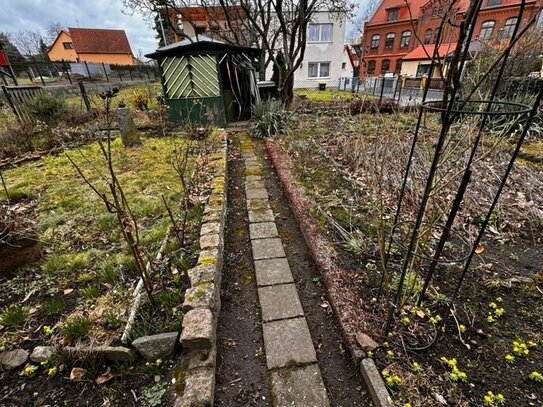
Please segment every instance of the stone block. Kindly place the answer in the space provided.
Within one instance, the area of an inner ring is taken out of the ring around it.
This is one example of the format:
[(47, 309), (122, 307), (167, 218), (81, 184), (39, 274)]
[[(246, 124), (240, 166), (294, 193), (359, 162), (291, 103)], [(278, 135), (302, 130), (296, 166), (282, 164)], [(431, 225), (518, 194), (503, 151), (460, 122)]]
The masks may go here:
[(49, 346), (36, 346), (30, 355), (30, 359), (34, 362), (39, 363), (51, 360), (54, 356), (56, 353), (56, 348)]
[(211, 249), (216, 248), (220, 246), (220, 235), (217, 233), (213, 233), (215, 234), (210, 234), (204, 235), (200, 237), (200, 248), (203, 249)]
[(247, 181), (245, 182), (250, 182), (261, 181), (262, 179), (263, 178), (259, 175), (247, 175), (245, 179)]
[(250, 211), (264, 211), (270, 209), (271, 209), (271, 207), (268, 199), (250, 199), (248, 200), (247, 201), (247, 209)]
[(246, 188), (246, 197), (248, 200), (251, 199), (268, 199), (268, 194), (266, 188), (256, 188), (254, 189), (250, 188)]
[(163, 333), (138, 338), (132, 342), (132, 345), (145, 359), (153, 361), (160, 358), (168, 358), (173, 353), (178, 336), (178, 331), (173, 332)]
[(216, 276), (216, 267), (213, 265), (205, 265), (201, 266), (197, 266), (188, 270), (187, 272), (190, 282), (191, 287), (197, 286), (203, 283), (215, 282)]
[(178, 397), (175, 403), (175, 407), (213, 407), (215, 384), (215, 369), (204, 367), (186, 371), (183, 386), (182, 384), (183, 392)]
[(360, 370), (365, 383), (375, 407), (392, 407), (393, 404), (380, 373), (371, 358), (362, 359), (360, 366)]
[(264, 222), (260, 223), (252, 223), (249, 225), (250, 237), (251, 239), (255, 239), (268, 238), (278, 237), (278, 231), (275, 222)]
[(253, 263), (255, 264), (256, 280), (258, 286), (263, 286), (288, 283), (292, 283), (294, 281), (290, 267), (286, 258), (277, 258), (275, 259), (269, 259), (257, 260)]
[(291, 367), (316, 362), (316, 354), (308, 327), (305, 318), (288, 319), (263, 323), (263, 333), (267, 365), (268, 369)]
[(303, 309), (300, 302), (295, 284), (280, 284), (282, 285), (268, 286), (258, 288), (258, 294), (262, 312), (262, 320), (265, 322), (282, 319), (297, 317), (304, 315)]
[(204, 308), (197, 308), (189, 311), (185, 314), (182, 325), (182, 331), (180, 341), (183, 347), (188, 350), (195, 349), (211, 349), (215, 342), (215, 330), (213, 316), (211, 310)]
[(209, 250), (202, 250), (199, 255), (198, 261), (198, 265), (217, 265), (219, 262), (219, 253), (218, 249), (211, 249)]
[(275, 218), (273, 213), (271, 209), (266, 209), (268, 210), (249, 210), (248, 213), (249, 217), (249, 221), (252, 223), (267, 222), (271, 222), (275, 221)]
[(267, 239), (259, 239), (251, 241), (253, 256), (254, 260), (264, 259), (285, 257), (285, 252), (280, 238), (269, 238)]
[(270, 373), (270, 381), (271, 391), (275, 398), (274, 406), (279, 407), (293, 406), (316, 407), (329, 407), (330, 404), (322, 378), (318, 364), (312, 364), (306, 366), (295, 368), (277, 370)]
[(186, 290), (184, 304), (183, 302), (182, 308), (183, 312), (187, 312), (193, 309), (202, 308), (206, 308), (213, 309), (215, 305), (215, 283), (203, 283), (193, 287)]
[(246, 189), (260, 189), (265, 188), (265, 185), (263, 181), (246, 181), (245, 186)]
[(5, 351), (0, 353), (0, 367), (6, 370), (9, 370), (17, 368), (23, 365), (28, 360), (29, 356), (29, 352), (23, 349), (14, 349), (16, 350)]
[(220, 234), (221, 230), (221, 224), (218, 222), (210, 222), (202, 225), (200, 233), (200, 235), (216, 234)]
[(136, 355), (133, 349), (119, 346), (115, 347), (111, 346), (89, 346), (87, 347), (65, 347), (64, 350), (74, 359), (86, 358), (93, 359), (102, 359), (112, 361), (125, 362), (134, 360)]
[(188, 370), (203, 367), (207, 367), (214, 368), (216, 364), (216, 346), (214, 346), (210, 349), (205, 349), (193, 350), (187, 353), (182, 355), (182, 359), (185, 359), (187, 362), (187, 366)]

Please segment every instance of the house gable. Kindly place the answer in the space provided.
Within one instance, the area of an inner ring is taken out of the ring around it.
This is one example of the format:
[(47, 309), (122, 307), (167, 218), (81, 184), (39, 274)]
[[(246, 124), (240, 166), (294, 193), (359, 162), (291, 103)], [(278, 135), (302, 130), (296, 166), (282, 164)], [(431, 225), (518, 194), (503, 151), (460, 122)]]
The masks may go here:
[[(71, 36), (69, 32), (63, 30), (60, 32), (48, 51), (48, 55), (51, 61), (57, 61), (63, 60), (67, 61), (77, 61), (78, 57), (77, 53), (73, 45), (73, 41)], [(71, 44), (71, 47), (67, 44)]]

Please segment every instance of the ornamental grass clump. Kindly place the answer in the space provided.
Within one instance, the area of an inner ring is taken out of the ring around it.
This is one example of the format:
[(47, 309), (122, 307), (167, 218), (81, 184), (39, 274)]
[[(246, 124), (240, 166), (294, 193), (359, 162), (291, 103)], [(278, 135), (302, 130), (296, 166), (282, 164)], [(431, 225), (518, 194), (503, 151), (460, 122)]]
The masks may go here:
[(261, 138), (281, 135), (289, 133), (293, 120), (293, 113), (286, 108), (279, 100), (272, 99), (270, 100), (257, 102), (252, 109), (252, 117), (250, 125), (251, 134), (255, 137)]

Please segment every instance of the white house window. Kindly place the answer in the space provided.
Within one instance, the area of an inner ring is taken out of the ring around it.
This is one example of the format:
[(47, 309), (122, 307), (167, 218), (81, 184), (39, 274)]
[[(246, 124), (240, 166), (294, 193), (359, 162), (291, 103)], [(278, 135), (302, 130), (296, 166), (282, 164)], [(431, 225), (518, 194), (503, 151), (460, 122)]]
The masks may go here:
[(311, 62), (309, 63), (308, 64), (308, 77), (311, 78), (326, 78), (330, 76), (330, 62)]
[(492, 35), (495, 23), (495, 21), (489, 20), (482, 23), (480, 34), (479, 36), (479, 40), (483, 41), (489, 39)]
[(388, 10), (387, 17), (387, 22), (399, 20), (398, 19), (399, 13), (399, 9), (395, 8), (396, 9), (392, 9)]
[(511, 38), (513, 34), (514, 29), (517, 23), (518, 19), (517, 17), (513, 17), (508, 19), (507, 19), (504, 27), (503, 34), (504, 38)]
[(405, 48), (406, 48), (409, 46), (411, 35), (411, 31), (404, 31), (402, 34), (400, 42), (400, 47)]
[(332, 30), (333, 24), (329, 23), (320, 23), (318, 24), (309, 24), (308, 29), (308, 42), (332, 42)]

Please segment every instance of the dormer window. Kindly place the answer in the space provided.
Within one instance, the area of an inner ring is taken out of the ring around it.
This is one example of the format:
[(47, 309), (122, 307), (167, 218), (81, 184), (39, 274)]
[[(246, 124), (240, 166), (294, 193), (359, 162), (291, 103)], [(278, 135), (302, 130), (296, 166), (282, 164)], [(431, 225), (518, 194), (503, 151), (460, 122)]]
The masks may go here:
[(399, 13), (399, 9), (397, 8), (393, 9), (389, 9), (387, 12), (387, 20), (388, 22), (393, 21), (397, 21), (398, 19)]
[(68, 49), (74, 49), (73, 43), (71, 42), (63, 42), (63, 45), (64, 49), (70, 50)]

